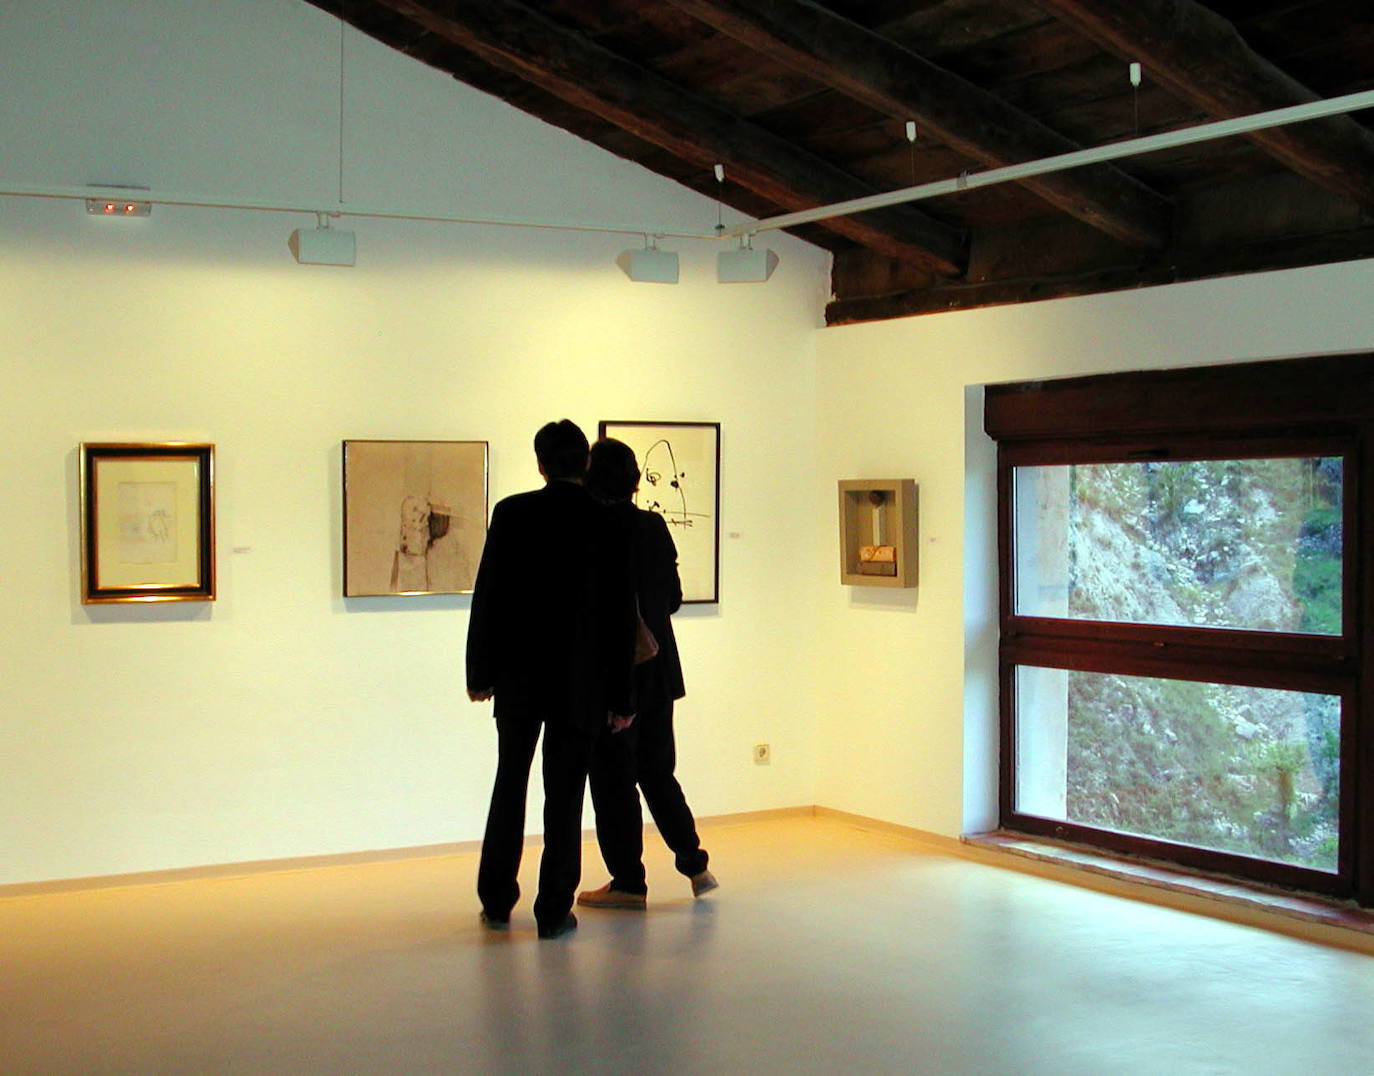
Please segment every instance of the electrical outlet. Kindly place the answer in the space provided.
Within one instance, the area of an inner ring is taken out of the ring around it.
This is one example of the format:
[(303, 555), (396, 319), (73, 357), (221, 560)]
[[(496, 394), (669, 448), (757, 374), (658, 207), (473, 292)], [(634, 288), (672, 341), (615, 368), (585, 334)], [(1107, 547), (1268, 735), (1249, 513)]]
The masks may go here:
[(771, 752), (770, 745), (765, 743), (755, 744), (753, 751), (753, 759), (756, 764), (763, 765), (768, 765), (771, 761)]

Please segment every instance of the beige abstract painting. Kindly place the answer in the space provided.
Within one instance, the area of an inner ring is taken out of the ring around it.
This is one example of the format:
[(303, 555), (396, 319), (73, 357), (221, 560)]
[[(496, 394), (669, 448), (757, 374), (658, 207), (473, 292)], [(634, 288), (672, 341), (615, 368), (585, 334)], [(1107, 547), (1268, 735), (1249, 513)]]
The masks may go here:
[(344, 593), (345, 597), (469, 593), (473, 588), (487, 528), (487, 443), (470, 441), (352, 441), (344, 441)]

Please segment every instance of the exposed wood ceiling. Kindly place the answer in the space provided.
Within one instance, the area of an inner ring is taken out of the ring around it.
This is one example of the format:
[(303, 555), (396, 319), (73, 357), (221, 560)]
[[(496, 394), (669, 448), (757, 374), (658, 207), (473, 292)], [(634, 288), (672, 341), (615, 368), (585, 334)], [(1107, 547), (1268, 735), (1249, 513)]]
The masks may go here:
[[(1374, 89), (1374, 4), (1364, 0), (1075, 0), (591, 0), (309, 0), (386, 44), (672, 180), (759, 218), (1236, 116)], [(833, 324), (1017, 302), (1374, 256), (1374, 109), (802, 225), (793, 233), (835, 254), (828, 319)], [(1130, 63), (1142, 64), (1142, 85), (1131, 87)], [(717, 162), (726, 168), (723, 188), (714, 177)]]

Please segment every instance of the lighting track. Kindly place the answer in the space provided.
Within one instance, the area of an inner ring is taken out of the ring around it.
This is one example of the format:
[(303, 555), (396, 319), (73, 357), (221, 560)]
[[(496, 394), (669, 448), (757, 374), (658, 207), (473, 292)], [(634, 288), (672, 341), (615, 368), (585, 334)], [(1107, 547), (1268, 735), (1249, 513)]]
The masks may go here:
[(1373, 90), (1189, 127), (974, 173), (966, 172), (952, 178), (753, 221), (706, 233), (640, 226), (628, 226), (505, 217), (484, 217), (366, 207), (341, 202), (280, 204), (215, 196), (159, 193), (136, 187), (58, 187), (0, 183), (0, 196), (79, 199), (124, 198), (178, 206), (289, 213), (323, 214), (331, 218), (348, 217), (639, 236), (656, 239), (705, 240), (735, 239), (860, 212), (883, 208), (1158, 151), (1374, 107)]

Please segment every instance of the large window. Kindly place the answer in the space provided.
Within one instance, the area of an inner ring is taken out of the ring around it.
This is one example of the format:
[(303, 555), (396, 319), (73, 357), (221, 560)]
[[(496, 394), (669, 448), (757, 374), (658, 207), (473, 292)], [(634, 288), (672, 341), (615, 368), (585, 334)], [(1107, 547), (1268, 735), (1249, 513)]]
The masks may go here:
[(1007, 827), (1374, 903), (1368, 839), (1374, 794), (1360, 783), (1366, 741), (1370, 657), (1360, 639), (1370, 604), (1362, 484), (1374, 428), (1374, 364), (1364, 356), (1081, 379), (988, 389), (987, 429), (999, 442), (1002, 586), (1002, 824)]

